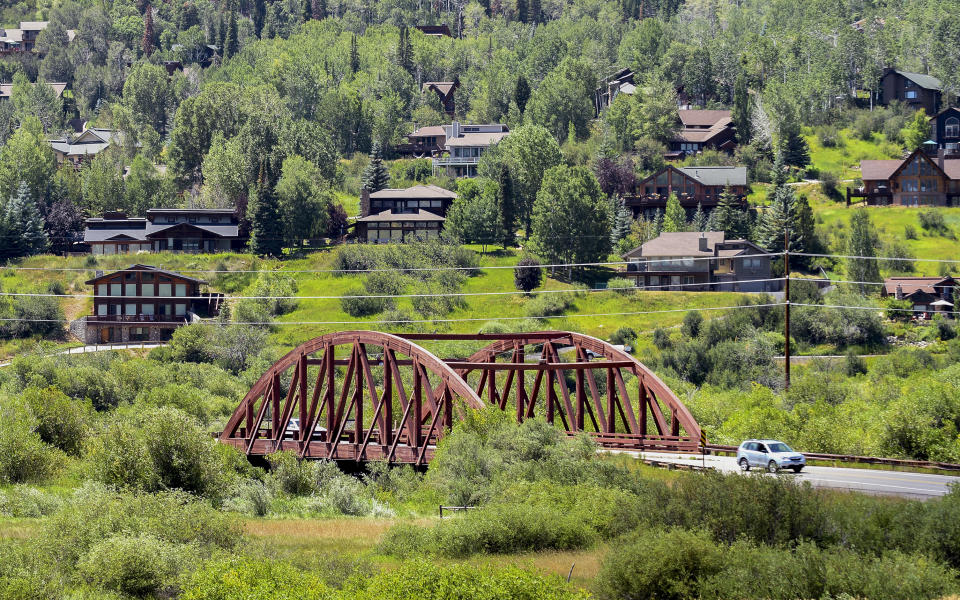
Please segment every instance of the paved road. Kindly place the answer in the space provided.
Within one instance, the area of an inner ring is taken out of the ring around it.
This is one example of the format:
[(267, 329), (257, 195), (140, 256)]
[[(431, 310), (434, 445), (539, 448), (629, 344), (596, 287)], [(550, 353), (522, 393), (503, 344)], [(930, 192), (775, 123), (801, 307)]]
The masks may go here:
[[(952, 484), (960, 484), (960, 477), (931, 474), (872, 469), (842, 468), (815, 466), (808, 466), (799, 474), (784, 471), (783, 476), (809, 482), (815, 487), (851, 490), (869, 494), (890, 495), (920, 499), (927, 499), (948, 493)], [(680, 464), (703, 464), (703, 459), (699, 456), (664, 453), (649, 453), (629, 452), (635, 456)], [(725, 472), (740, 472), (735, 457), (719, 456), (706, 456), (706, 466)]]
[[(54, 355), (67, 354), (80, 354), (105, 351), (118, 350), (129, 350), (142, 349), (147, 350), (168, 345), (168, 342), (133, 342), (129, 343), (101, 344), (98, 345), (94, 344), (69, 348), (50, 353)], [(11, 361), (0, 362), (0, 368), (6, 367), (13, 363)]]

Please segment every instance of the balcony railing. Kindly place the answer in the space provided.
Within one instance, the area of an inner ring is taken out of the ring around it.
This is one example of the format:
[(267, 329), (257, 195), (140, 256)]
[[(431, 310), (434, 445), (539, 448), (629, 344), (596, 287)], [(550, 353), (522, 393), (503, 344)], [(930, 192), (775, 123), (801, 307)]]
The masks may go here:
[(181, 324), (187, 322), (187, 316), (159, 315), (94, 315), (86, 317), (88, 322), (92, 323), (129, 324), (136, 323), (157, 324)]
[(461, 165), (475, 165), (479, 163), (480, 157), (442, 157), (438, 158), (433, 158), (434, 166)]

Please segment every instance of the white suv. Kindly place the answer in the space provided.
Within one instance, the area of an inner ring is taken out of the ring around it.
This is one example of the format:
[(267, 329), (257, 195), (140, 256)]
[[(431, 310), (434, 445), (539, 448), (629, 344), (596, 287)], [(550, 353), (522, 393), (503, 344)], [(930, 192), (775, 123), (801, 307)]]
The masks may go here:
[(747, 440), (740, 445), (737, 451), (737, 461), (742, 471), (749, 471), (751, 467), (766, 468), (770, 473), (775, 473), (782, 469), (792, 469), (795, 473), (799, 473), (805, 465), (805, 456), (793, 450), (785, 443), (775, 440)]

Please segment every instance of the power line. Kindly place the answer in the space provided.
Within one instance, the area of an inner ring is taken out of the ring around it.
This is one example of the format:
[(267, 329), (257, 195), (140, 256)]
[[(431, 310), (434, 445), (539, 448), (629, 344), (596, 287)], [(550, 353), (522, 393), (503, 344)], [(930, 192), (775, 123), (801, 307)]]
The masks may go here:
[[(957, 264), (960, 263), (960, 260), (921, 258), (899, 257), (885, 257), (869, 256), (847, 255), (821, 254), (794, 252), (790, 252), (791, 256), (815, 257), (849, 259), (873, 260), (890, 261), (911, 261)], [(778, 253), (781, 255), (784, 253)]]
[[(461, 297), (523, 295), (528, 293), (520, 290), (501, 292), (459, 292), (408, 294), (376, 294), (325, 296), (225, 296), (221, 300), (330, 300), (374, 298), (379, 299), (391, 299), (437, 297)], [(658, 290), (665, 288), (727, 285), (783, 281), (785, 277), (748, 280), (684, 283), (640, 286), (624, 288), (578, 288), (554, 290), (543, 290), (530, 292), (531, 295), (563, 293), (571, 293), (624, 292)], [(16, 292), (0, 292), (0, 296), (17, 297), (91, 298), (114, 300), (147, 300), (168, 301), (191, 300), (211, 300), (210, 296), (152, 296), (130, 295), (107, 296), (92, 294), (67, 294)], [(739, 293), (763, 293), (761, 292), (735, 292)]]
[[(481, 317), (438, 319), (409, 319), (354, 321), (282, 321), (250, 322), (224, 322), (223, 325), (278, 326), (333, 325), (407, 324), (428, 323), (480, 322), (514, 320), (543, 320), (643, 315), (675, 313), (695, 311), (712, 311), (783, 306), (782, 302), (772, 303), (744, 305), (640, 311), (582, 314), (503, 317)], [(162, 321), (99, 321), (95, 324), (110, 325), (148, 326), (163, 323)], [(0, 318), (0, 322), (26, 322), (71, 323), (64, 319), (34, 319)], [(211, 320), (198, 322), (202, 325), (216, 326), (222, 324)]]

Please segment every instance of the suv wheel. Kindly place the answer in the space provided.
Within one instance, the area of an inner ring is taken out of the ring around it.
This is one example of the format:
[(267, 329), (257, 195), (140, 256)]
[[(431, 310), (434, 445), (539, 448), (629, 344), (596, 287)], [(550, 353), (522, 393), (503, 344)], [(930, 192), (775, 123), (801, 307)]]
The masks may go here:
[(776, 473), (779, 471), (779, 467), (776, 462), (777, 461), (771, 460), (768, 464), (767, 469), (769, 473)]
[(739, 464), (741, 470), (744, 471), (749, 471), (750, 467), (748, 459), (744, 457), (740, 459)]
[(795, 473), (800, 473), (803, 468), (802, 466), (796, 466), (792, 467), (792, 469), (794, 472)]

